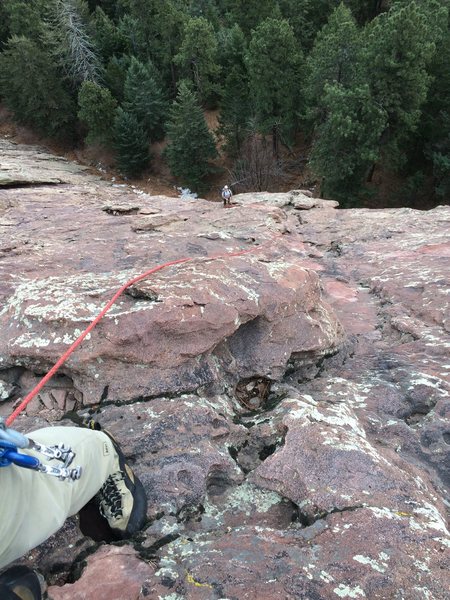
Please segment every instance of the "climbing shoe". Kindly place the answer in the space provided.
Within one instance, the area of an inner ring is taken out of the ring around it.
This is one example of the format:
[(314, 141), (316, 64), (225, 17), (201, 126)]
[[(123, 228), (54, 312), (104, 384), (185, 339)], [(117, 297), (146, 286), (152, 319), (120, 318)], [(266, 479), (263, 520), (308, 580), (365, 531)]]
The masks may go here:
[(107, 521), (109, 526), (115, 535), (122, 539), (130, 537), (143, 528), (146, 519), (147, 505), (146, 493), (142, 484), (129, 465), (117, 442), (108, 431), (102, 430), (111, 440), (117, 455), (118, 470), (109, 476), (97, 495), (98, 504), (100, 512)]
[(3, 600), (42, 600), (41, 585), (39, 579), (34, 571), (24, 565), (18, 565), (9, 568), (0, 575), (0, 598)]
[(84, 414), (85, 415), (80, 415), (74, 411), (70, 411), (64, 414), (64, 418), (70, 419), (72, 422), (81, 427), (99, 431), (102, 430), (100, 423), (92, 418), (88, 415)]
[(71, 412), (64, 415), (75, 423), (82, 427), (102, 432), (110, 438), (116, 454), (117, 471), (110, 475), (94, 498), (79, 511), (79, 520), (81, 531), (96, 541), (111, 541), (131, 537), (142, 528), (146, 520), (147, 504), (146, 494), (142, 483), (136, 476), (127, 461), (119, 445), (110, 432), (106, 430), (95, 420), (88, 415), (81, 415)]

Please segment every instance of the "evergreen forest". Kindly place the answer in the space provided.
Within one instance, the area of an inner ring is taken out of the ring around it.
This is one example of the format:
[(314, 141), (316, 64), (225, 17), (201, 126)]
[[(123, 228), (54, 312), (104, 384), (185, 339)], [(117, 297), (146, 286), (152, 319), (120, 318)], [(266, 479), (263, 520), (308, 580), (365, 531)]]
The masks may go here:
[[(0, 4), (0, 101), (16, 121), (49, 138), (78, 146), (106, 147), (114, 152), (117, 168), (126, 178), (137, 178), (152, 171), (155, 144), (164, 145), (163, 160), (177, 183), (201, 194), (223, 175), (236, 191), (278, 190), (287, 175), (301, 172), (305, 185), (315, 186), (322, 197), (340, 200), (341, 206), (378, 205), (376, 179), (400, 182), (395, 188), (398, 202), (421, 209), (450, 201), (450, 55), (449, 0), (2, 0)], [(207, 123), (207, 114), (216, 115), (214, 128)]]

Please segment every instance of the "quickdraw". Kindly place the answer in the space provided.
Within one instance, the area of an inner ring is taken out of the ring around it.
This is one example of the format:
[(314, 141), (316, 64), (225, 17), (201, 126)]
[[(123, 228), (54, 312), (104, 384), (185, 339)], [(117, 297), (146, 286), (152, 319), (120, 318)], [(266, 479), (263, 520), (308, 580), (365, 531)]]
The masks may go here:
[[(26, 468), (57, 477), (61, 480), (78, 480), (81, 476), (82, 471), (81, 467), (73, 467), (69, 468), (76, 454), (69, 448), (67, 448), (62, 444), (47, 447), (28, 438), (16, 431), (6, 427), (4, 422), (0, 420), (0, 467), (5, 467), (14, 464), (21, 467)], [(32, 449), (46, 457), (50, 460), (57, 460), (63, 463), (62, 466), (54, 466), (42, 463), (37, 457), (18, 452), (18, 448), (27, 448)]]

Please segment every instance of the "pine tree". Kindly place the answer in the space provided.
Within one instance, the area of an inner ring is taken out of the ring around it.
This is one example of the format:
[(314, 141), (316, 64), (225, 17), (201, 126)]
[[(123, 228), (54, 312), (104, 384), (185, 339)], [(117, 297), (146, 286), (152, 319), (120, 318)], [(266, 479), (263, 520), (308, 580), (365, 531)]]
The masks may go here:
[(70, 95), (63, 86), (60, 76), (49, 54), (33, 41), (25, 37), (13, 36), (8, 42), (5, 49), (0, 55), (0, 94), (3, 98), (5, 103), (19, 121), (36, 128), (47, 135), (63, 137), (72, 135), (75, 116), (75, 107)]
[(281, 14), (277, 0), (226, 0), (225, 4), (229, 22), (233, 24), (237, 23), (247, 36), (250, 36), (252, 30), (256, 28), (261, 22), (268, 18), (281, 18)]
[(163, 126), (167, 111), (167, 103), (160, 86), (157, 82), (157, 74), (154, 67), (151, 63), (144, 64), (132, 57), (127, 73), (124, 88), (124, 109), (129, 113), (133, 114), (144, 129), (150, 139), (154, 141), (162, 139), (164, 133)]
[(317, 34), (326, 22), (332, 12), (336, 7), (338, 0), (278, 0), (283, 18), (287, 19), (292, 27), (296, 38), (305, 53), (310, 50)]
[(402, 146), (407, 140), (419, 122), (422, 106), (426, 98), (431, 79), (427, 69), (435, 51), (435, 35), (422, 11), (414, 0), (404, 5), (394, 5), (388, 13), (381, 14), (366, 27), (367, 53), (367, 73), (374, 99), (388, 115), (387, 127), (383, 134), (384, 155), (391, 165), (400, 165), (403, 158)]
[(127, 42), (123, 34), (110, 17), (103, 11), (101, 7), (97, 6), (92, 18), (92, 24), (94, 29), (94, 33), (93, 37), (95, 45), (103, 61), (106, 62), (115, 55), (119, 56), (126, 50)]
[(117, 161), (119, 169), (126, 177), (136, 177), (140, 175), (149, 164), (150, 157), (147, 137), (144, 130), (133, 114), (128, 113), (120, 107), (117, 110), (114, 122), (114, 144), (117, 154)]
[(133, 19), (134, 29), (128, 28), (128, 34), (136, 37), (140, 51), (132, 53), (142, 61), (151, 59), (160, 73), (163, 82), (172, 90), (175, 96), (178, 76), (177, 69), (173, 59), (179, 50), (183, 34), (184, 24), (188, 17), (186, 10), (185, 1), (175, 0), (127, 0), (129, 11), (128, 17)]
[(0, 3), (0, 51), (3, 49), (10, 35), (9, 22), (9, 16), (5, 6), (5, 4)]
[[(416, 166), (422, 166), (425, 159), (431, 163), (433, 178), (434, 192), (439, 201), (450, 199), (450, 106), (449, 102), (450, 92), (450, 22), (448, 14), (446, 18), (440, 18), (440, 27), (444, 26), (443, 32), (438, 35), (436, 52), (429, 70), (432, 80), (426, 103), (423, 107), (422, 116), (414, 146), (419, 148), (420, 153), (415, 162)], [(433, 15), (437, 14), (433, 11)]]
[(201, 101), (204, 102), (211, 100), (213, 92), (217, 89), (217, 83), (220, 70), (217, 60), (218, 53), (217, 42), (214, 31), (210, 23), (203, 17), (191, 18), (186, 21), (183, 34), (183, 40), (179, 52), (174, 58), (174, 63), (181, 67), (183, 76), (192, 81)]
[(248, 46), (245, 36), (241, 28), (235, 23), (231, 28), (222, 28), (218, 33), (218, 58), (224, 75), (233, 67), (237, 65), (245, 71), (245, 56)]
[(219, 27), (220, 21), (220, 17), (219, 8), (221, 8), (217, 5), (221, 3), (216, 0), (188, 0), (188, 5), (187, 9), (190, 16), (193, 17), (204, 17), (214, 28)]
[(208, 161), (215, 158), (217, 153), (213, 137), (209, 131), (195, 92), (191, 90), (186, 82), (181, 82), (177, 97), (172, 107), (167, 128), (169, 142), (165, 152), (166, 159), (173, 175), (179, 179), (181, 183), (188, 186), (196, 191), (202, 188), (202, 180), (212, 170)]
[(300, 81), (302, 66), (302, 56), (298, 48), (292, 29), (286, 20), (266, 19), (254, 31), (248, 48), (247, 61), (251, 93), (255, 110), (257, 122), (261, 132), (272, 134), (274, 154), (278, 152), (278, 142), (281, 137), (285, 142), (291, 140), (295, 129), (296, 111), (302, 106), (299, 99), (300, 89)]
[(223, 135), (226, 141), (226, 147), (228, 154), (235, 155), (239, 153), (243, 142), (247, 134), (247, 127), (250, 116), (250, 101), (248, 83), (245, 71), (243, 72), (236, 64), (228, 73), (224, 83), (224, 91), (220, 106), (219, 127), (220, 134)]
[(247, 125), (251, 111), (248, 75), (245, 63), (245, 57), (247, 46), (244, 34), (238, 25), (234, 25), (231, 29), (222, 30), (220, 37), (220, 53), (222, 69), (224, 75), (222, 89), (222, 96), (220, 101), (219, 132), (225, 137), (227, 150), (230, 155), (234, 155), (239, 152), (247, 132)]
[(123, 55), (119, 57), (113, 56), (106, 65), (104, 76), (104, 80), (105, 84), (111, 92), (114, 98), (120, 103), (122, 103), (124, 98), (124, 88), (127, 72), (132, 58), (128, 55)]
[(346, 5), (349, 7), (358, 23), (363, 24), (370, 22), (374, 18), (389, 8), (389, 3), (384, 0), (345, 0)]
[(26, 37), (38, 43), (45, 30), (44, 17), (48, 14), (49, 0), (34, 0), (31, 2), (28, 0), (3, 0), (2, 5), (2, 11), (4, 11), (8, 22), (9, 32), (11, 36), (21, 36)]
[(327, 23), (317, 35), (312, 49), (307, 61), (307, 75), (306, 93), (310, 118), (320, 121), (323, 110), (323, 97), (326, 84), (339, 83), (346, 89), (364, 81), (361, 36), (350, 11), (341, 3), (331, 15)]
[(327, 117), (318, 128), (317, 135), (310, 157), (310, 164), (315, 174), (323, 179), (322, 193), (329, 197), (342, 200), (345, 204), (358, 193), (370, 167), (378, 158), (380, 136), (386, 125), (386, 113), (373, 101), (368, 84), (346, 89), (341, 83), (325, 84), (323, 103), (326, 110)]
[(114, 120), (114, 116), (117, 105), (116, 101), (112, 96), (109, 90), (92, 82), (84, 81), (80, 89), (78, 96), (78, 102), (79, 106), (78, 117), (81, 121), (85, 122), (88, 128), (88, 134), (85, 141), (89, 144), (96, 143), (107, 143), (111, 140), (112, 132), (112, 127)]

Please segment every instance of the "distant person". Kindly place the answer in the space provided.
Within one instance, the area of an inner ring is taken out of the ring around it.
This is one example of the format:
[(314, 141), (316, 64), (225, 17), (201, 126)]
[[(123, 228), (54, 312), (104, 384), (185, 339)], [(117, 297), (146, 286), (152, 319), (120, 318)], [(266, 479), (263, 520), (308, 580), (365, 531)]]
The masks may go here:
[[(25, 437), (5, 427), (0, 429), (0, 571), (56, 533), (68, 517), (80, 513), (80, 523), (83, 530), (82, 520), (89, 527), (88, 535), (95, 539), (95, 530), (104, 532), (103, 540), (126, 539), (141, 529), (146, 519), (147, 501), (143, 486), (130, 467), (117, 443), (109, 433), (97, 430), (101, 427), (92, 420), (86, 423), (87, 428), (69, 427), (48, 427), (31, 433)], [(42, 600), (39, 579), (33, 570), (23, 565), (15, 565), (0, 574), (0, 600)], [(65, 465), (58, 459), (48, 459), (40, 452), (26, 448), (30, 438), (38, 444), (49, 447), (63, 443), (65, 449), (70, 448), (73, 453), (69, 471), (77, 470), (77, 476), (66, 476), (62, 481), (59, 477), (19, 465), (34, 458), (45, 468), (60, 470)], [(26, 443), (14, 442), (12, 449), (8, 444), (11, 439), (20, 439), (19, 435)]]
[(221, 196), (222, 196), (224, 206), (232, 205), (231, 204), (232, 192), (228, 185), (225, 185), (222, 190)]

